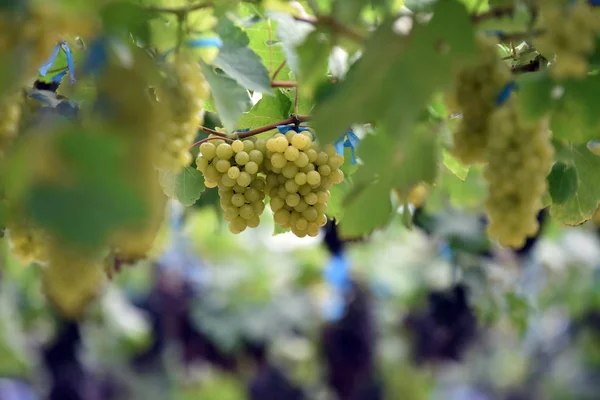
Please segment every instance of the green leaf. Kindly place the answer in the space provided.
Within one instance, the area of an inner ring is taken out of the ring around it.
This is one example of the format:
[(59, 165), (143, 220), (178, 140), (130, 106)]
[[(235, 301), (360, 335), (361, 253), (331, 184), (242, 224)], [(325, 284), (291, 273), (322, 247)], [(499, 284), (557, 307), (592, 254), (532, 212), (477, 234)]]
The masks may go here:
[(272, 95), (271, 81), (267, 70), (263, 65), (259, 57), (250, 48), (241, 47), (223, 46), (213, 63), (220, 68), (231, 77), (244, 87), (250, 90)]
[(303, 43), (308, 34), (315, 29), (312, 24), (305, 22), (295, 20), (292, 16), (284, 13), (274, 12), (269, 12), (268, 14), (270, 18), (277, 22), (277, 35), (281, 42), (287, 63), (292, 72), (298, 76), (300, 73), (300, 63), (296, 48)]
[(552, 97), (552, 92), (556, 85), (546, 71), (533, 73), (521, 74), (517, 77), (517, 82), (519, 89), (519, 94), (516, 98), (519, 105), (518, 107), (523, 117), (527, 120), (533, 120), (538, 119), (548, 112), (553, 108), (555, 101)]
[[(276, 21), (270, 21), (264, 20), (250, 26), (245, 30), (248, 32), (250, 43), (249, 47), (261, 58), (263, 64), (268, 70), (271, 76), (286, 58), (284, 54), (282, 44), (276, 40), (275, 30), (277, 26)], [(290, 67), (286, 64), (278, 75), (278, 79), (290, 79)]]
[(214, 104), (226, 130), (230, 132), (234, 130), (240, 117), (249, 107), (251, 103), (248, 92), (240, 86), (232, 79), (226, 76), (218, 74), (209, 66), (201, 61), (203, 73), (211, 88), (211, 94), (214, 101)]
[(151, 18), (152, 14), (142, 7), (129, 2), (122, 1), (108, 3), (102, 10), (101, 13), (104, 29), (109, 33), (119, 35), (123, 35), (125, 32), (134, 36), (138, 39), (144, 42), (148, 42), (150, 38), (150, 26), (148, 22)]
[(272, 94), (271, 82), (268, 70), (264, 66), (259, 56), (253, 51), (247, 47), (250, 42), (246, 33), (236, 26), (227, 18), (222, 18), (217, 27), (217, 32), (223, 41), (223, 45), (213, 63), (220, 68), (228, 75), (234, 79), (241, 85), (249, 90), (256, 91), (267, 94)]
[(343, 134), (352, 124), (383, 120), (386, 130), (391, 134), (409, 131), (434, 93), (450, 85), (452, 81), (453, 64), (460, 62), (476, 53), (472, 24), (468, 13), (463, 4), (453, 0), (446, 0), (435, 3), (433, 17), (426, 25), (416, 24), (408, 37), (398, 36), (392, 29), (393, 21), (384, 22), (372, 35), (361, 58), (349, 71), (346, 80), (339, 84), (337, 90), (328, 96), (317, 106), (312, 124), (323, 142), (331, 143)]
[(505, 296), (506, 303), (508, 308), (508, 315), (512, 323), (516, 326), (518, 331), (522, 335), (525, 333), (528, 323), (529, 314), (532, 308), (525, 298), (521, 296), (514, 293), (508, 292)]
[(551, 216), (561, 223), (569, 225), (578, 225), (591, 218), (595, 210), (600, 199), (600, 187), (598, 183), (600, 180), (600, 158), (588, 151), (585, 145), (582, 145), (574, 147), (566, 148), (561, 149), (564, 158), (568, 153), (571, 157), (570, 164), (575, 166), (578, 177), (578, 184), (577, 191), (568, 200), (561, 204), (553, 204), (551, 208)]
[(569, 165), (561, 162), (556, 162), (553, 167), (547, 179), (548, 181), (550, 195), (554, 204), (563, 204), (577, 192), (579, 182), (578, 181), (577, 169), (573, 165)]
[(390, 197), (390, 189), (388, 185), (380, 182), (367, 185), (362, 187), (358, 190), (354, 190), (347, 195), (344, 205), (344, 216), (340, 223), (340, 233), (342, 237), (355, 237), (370, 233), (377, 228), (383, 227), (390, 219), (392, 215), (392, 205)]
[(243, 114), (239, 120), (237, 126), (238, 129), (250, 128), (251, 129), (275, 123), (289, 117), (292, 102), (281, 90), (277, 90), (274, 96), (264, 97), (255, 104), (249, 112)]
[(326, 79), (328, 70), (328, 61), (332, 46), (328, 36), (324, 33), (316, 30), (309, 34), (305, 41), (297, 49), (298, 56), (300, 61), (299, 66), (299, 89), (303, 95), (307, 95), (311, 94), (318, 83), (322, 80)]
[(121, 141), (112, 136), (95, 134), (91, 132), (69, 131), (57, 137), (54, 150), (58, 152), (72, 176), (63, 182), (35, 182), (26, 195), (24, 201), (27, 210), (35, 221), (57, 237), (68, 243), (91, 249), (96, 249), (104, 245), (113, 232), (123, 226), (143, 222), (147, 215), (147, 204), (142, 196), (125, 177), (127, 168), (125, 153), (121, 151)]
[(159, 170), (159, 181), (164, 192), (169, 197), (178, 200), (183, 206), (191, 206), (200, 198), (205, 189), (203, 175), (195, 169), (190, 167), (185, 167), (180, 173), (176, 174), (169, 170)]
[(442, 153), (443, 155), (443, 162), (446, 167), (450, 171), (458, 178), (463, 181), (465, 181), (470, 168), (464, 165), (450, 154), (445, 148)]

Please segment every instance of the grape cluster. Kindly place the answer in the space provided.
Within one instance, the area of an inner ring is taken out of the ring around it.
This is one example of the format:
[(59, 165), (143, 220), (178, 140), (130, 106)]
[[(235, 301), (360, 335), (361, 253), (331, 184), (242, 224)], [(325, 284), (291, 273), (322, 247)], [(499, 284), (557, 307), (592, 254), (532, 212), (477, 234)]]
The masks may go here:
[(466, 66), (460, 69), (456, 76), (456, 91), (453, 97), (457, 107), (462, 111), (462, 120), (457, 130), (454, 134), (454, 155), (465, 164), (483, 162), (489, 135), (488, 123), (489, 117), (496, 106), (496, 99), (500, 91), (511, 79), (511, 70), (499, 57), (495, 42), (487, 38), (479, 37), (478, 42), (481, 56), (476, 64)]
[(487, 152), (488, 163), (484, 171), (484, 176), (490, 185), (486, 206), (489, 219), (488, 235), (497, 239), (503, 245), (519, 248), (523, 246), (527, 237), (535, 234), (540, 228), (536, 217), (542, 206), (542, 197), (548, 188), (546, 178), (552, 165), (554, 151), (551, 141), (551, 136), (545, 119), (529, 123), (522, 121), (517, 113), (514, 100), (510, 101), (495, 111), (490, 120), (490, 136)]
[(299, 133), (289, 131), (285, 134), (278, 133), (268, 140), (266, 144), (267, 149), (265, 166), (266, 174), (266, 190), (270, 198), (270, 207), (274, 214), (274, 221), (283, 228), (289, 228), (297, 237), (317, 236), (320, 228), (326, 224), (327, 220), (325, 215), (332, 185), (341, 183), (345, 177), (340, 168), (344, 161), (344, 157), (336, 153), (334, 146), (328, 146), (324, 151), (320, 151), (317, 143), (312, 141), (312, 134), (306, 131)]
[(543, 33), (534, 40), (534, 45), (543, 54), (556, 56), (556, 62), (550, 69), (550, 73), (555, 79), (578, 78), (584, 78), (588, 72), (588, 57), (594, 50), (596, 46), (596, 36), (600, 29), (600, 11), (586, 1), (578, 0), (567, 5), (551, 0), (539, 1), (539, 28)]
[(12, 141), (17, 135), (22, 112), (22, 101), (23, 99), (21, 93), (16, 93), (14, 94), (5, 96), (0, 102), (0, 160), (3, 159)]
[(218, 187), (221, 205), (231, 233), (240, 233), (248, 227), (253, 228), (259, 225), (261, 215), (264, 210), (266, 194), (270, 197), (269, 203), (276, 223), (283, 228), (289, 228), (298, 237), (316, 236), (328, 220), (325, 215), (332, 185), (342, 182), (344, 175), (340, 168), (345, 158), (337, 153), (332, 145), (323, 152), (308, 131), (298, 132), (291, 130), (284, 134), (278, 133), (267, 140), (250, 138), (229, 143), (222, 137), (200, 144), (200, 152), (197, 162), (197, 169), (203, 173), (206, 186), (210, 188)]
[(200, 144), (200, 154), (197, 160), (197, 169), (203, 173), (205, 178), (205, 185), (210, 188), (218, 187), (221, 207), (223, 211), (224, 219), (229, 222), (229, 230), (235, 234), (240, 233), (248, 227), (255, 228), (260, 224), (260, 216), (263, 212), (265, 207), (265, 178), (258, 175), (264, 162), (264, 156), (266, 145), (264, 140), (250, 138), (243, 140), (235, 140), (231, 144), (220, 139)]
[(47, 237), (41, 230), (23, 224), (15, 223), (14, 221), (8, 224), (8, 236), (12, 254), (25, 266), (33, 262), (44, 263), (48, 261), (49, 241)]
[(158, 144), (159, 152), (155, 161), (156, 167), (169, 169), (178, 172), (183, 168), (191, 164), (192, 158), (189, 149), (197, 134), (198, 128), (203, 119), (202, 112), (205, 100), (209, 95), (209, 87), (202, 74), (200, 66), (195, 60), (178, 59), (174, 65), (174, 71), (168, 75), (164, 86), (157, 88), (158, 101), (164, 101), (170, 110), (169, 120), (162, 128), (158, 135)]

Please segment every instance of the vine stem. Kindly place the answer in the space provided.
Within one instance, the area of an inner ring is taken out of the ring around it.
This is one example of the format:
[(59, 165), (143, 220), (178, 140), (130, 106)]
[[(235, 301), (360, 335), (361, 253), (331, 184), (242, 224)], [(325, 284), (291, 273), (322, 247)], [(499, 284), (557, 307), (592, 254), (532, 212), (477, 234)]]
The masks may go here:
[[(310, 117), (306, 116), (294, 114), (288, 118), (284, 120), (245, 132), (239, 132), (237, 136), (241, 139), (253, 136), (258, 134), (263, 133), (276, 128), (281, 125), (288, 125), (293, 124), (297, 125), (310, 119)], [(214, 137), (210, 137), (202, 139), (196, 142), (190, 146), (190, 149), (201, 144), (210, 140), (220, 139), (229, 142), (233, 142), (233, 139), (228, 138), (226, 135), (220, 132), (201, 126), (200, 129), (206, 132), (218, 136)]]
[(296, 115), (292, 115), (292, 116), (282, 121), (275, 123), (246, 132), (240, 132), (238, 136), (241, 139), (256, 135), (262, 133), (263, 133), (276, 128), (281, 125), (299, 124), (299, 123), (308, 121), (310, 118), (307, 116)]
[(227, 136), (226, 134), (209, 128), (202, 126), (200, 126), (200, 129), (205, 132), (224, 138), (228, 137)]
[(214, 1), (205, 1), (197, 3), (179, 7), (171, 7), (149, 6), (145, 7), (146, 10), (153, 12), (171, 13), (180, 15), (199, 10), (205, 8), (209, 8), (214, 6)]
[(225, 137), (218, 136), (220, 137), (208, 137), (200, 140), (196, 142), (189, 147), (189, 149), (191, 149), (202, 144), (211, 140), (217, 140), (217, 139), (226, 141), (227, 142), (232, 143), (234, 139), (230, 139)]
[(507, 16), (512, 16), (515, 10), (513, 5), (505, 5), (503, 6), (499, 6), (491, 8), (485, 12), (473, 15), (471, 18), (474, 23), (478, 23), (486, 20), (491, 19), (501, 18)]
[(274, 81), (271, 83), (271, 87), (276, 88), (292, 88), (297, 87), (297, 82), (293, 81)]
[(308, 23), (314, 25), (322, 25), (330, 27), (334, 31), (351, 39), (355, 41), (360, 43), (364, 42), (365, 38), (360, 34), (342, 24), (330, 16), (321, 16), (317, 18), (312, 17), (300, 17), (296, 16), (293, 18), (297, 21)]
[(284, 59), (275, 71), (272, 76), (271, 81), (275, 81), (278, 75), (285, 66), (286, 64), (286, 60)]

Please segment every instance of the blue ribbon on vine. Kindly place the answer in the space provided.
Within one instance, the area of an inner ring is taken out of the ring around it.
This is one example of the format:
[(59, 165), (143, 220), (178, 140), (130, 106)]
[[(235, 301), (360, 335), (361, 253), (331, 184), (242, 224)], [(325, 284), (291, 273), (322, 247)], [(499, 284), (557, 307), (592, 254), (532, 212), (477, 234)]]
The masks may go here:
[(351, 129), (339, 139), (335, 143), (336, 153), (344, 156), (344, 148), (350, 148), (351, 152), (351, 163), (352, 165), (356, 164), (355, 150), (360, 140), (356, 135), (352, 129)]
[[(65, 53), (67, 61), (67, 69), (70, 79), (71, 84), (74, 84), (76, 82), (75, 73), (75, 66), (72, 52), (67, 42), (63, 40), (54, 46), (50, 56), (38, 69), (41, 76), (46, 76), (55, 62), (61, 50)], [(58, 82), (67, 74), (62, 71), (60, 73), (52, 78), (52, 82)]]
[(314, 139), (315, 137), (312, 131), (311, 132), (308, 128), (302, 127), (296, 127), (292, 125), (279, 125), (281, 126), (277, 126), (279, 133), (284, 134), (284, 135), (291, 130), (292, 130), (296, 132), (301, 132), (305, 131), (310, 132)]
[(496, 98), (496, 105), (498, 106), (502, 106), (509, 99), (512, 92), (518, 90), (518, 86), (516, 82), (515, 81), (511, 81), (504, 86), (499, 93)]
[(323, 313), (326, 320), (331, 321), (337, 321), (342, 318), (345, 310), (345, 301), (344, 296), (351, 289), (350, 268), (350, 264), (344, 253), (340, 253), (333, 256), (325, 267), (323, 273), (324, 280), (332, 288), (332, 296), (327, 300), (323, 306)]
[[(223, 44), (221, 38), (214, 36), (216, 37), (199, 38), (186, 40), (184, 43), (187, 47), (194, 48), (211, 48), (209, 47), (221, 48)], [(161, 59), (164, 60), (172, 53), (177, 49), (174, 47), (162, 54)]]

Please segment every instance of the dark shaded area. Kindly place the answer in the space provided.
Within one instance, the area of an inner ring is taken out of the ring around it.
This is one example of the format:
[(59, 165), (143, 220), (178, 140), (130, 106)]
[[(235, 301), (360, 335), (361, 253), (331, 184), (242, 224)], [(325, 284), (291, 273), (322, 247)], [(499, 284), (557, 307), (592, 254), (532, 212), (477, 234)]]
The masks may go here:
[(375, 365), (375, 350), (376, 336), (373, 318), (371, 301), (365, 288), (354, 282), (345, 299), (345, 314), (338, 322), (327, 324), (324, 328), (322, 334), (322, 352), (325, 358), (325, 366), (327, 377), (327, 381), (334, 390), (340, 400), (374, 400), (383, 399), (383, 391), (377, 376)]
[(404, 327), (409, 331), (412, 341), (413, 360), (418, 364), (435, 361), (459, 361), (469, 346), (476, 338), (477, 330), (477, 323), (475, 315), (467, 301), (467, 288), (460, 284), (446, 291), (432, 291), (428, 294), (427, 305), (425, 309), (410, 312), (403, 322)]

